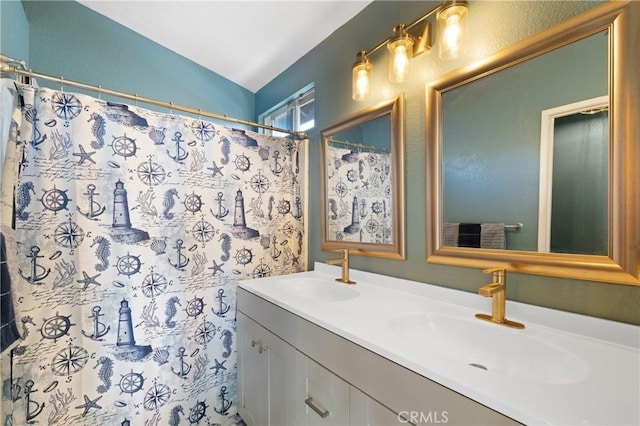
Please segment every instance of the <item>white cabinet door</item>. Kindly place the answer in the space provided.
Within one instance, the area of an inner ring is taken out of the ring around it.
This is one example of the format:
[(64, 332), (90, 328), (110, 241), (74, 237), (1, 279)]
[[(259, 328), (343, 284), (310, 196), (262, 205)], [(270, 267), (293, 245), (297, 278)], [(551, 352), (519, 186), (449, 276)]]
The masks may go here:
[(330, 425), (343, 426), (349, 424), (349, 384), (334, 374), (301, 353), (296, 352), (296, 368), (297, 372), (295, 402), (296, 425)]
[(268, 358), (258, 351), (260, 347), (258, 343), (261, 336), (261, 332), (257, 324), (239, 312), (237, 312), (238, 345), (238, 408), (240, 415), (248, 425), (263, 425), (268, 423)]
[(294, 423), (294, 413), (291, 405), (293, 400), (295, 365), (295, 349), (279, 338), (240, 312), (237, 313), (237, 322), (239, 343), (238, 358), (238, 386), (239, 414), (248, 425), (265, 426), (272, 425), (276, 426), (285, 425), (290, 425)]
[(380, 426), (403, 425), (412, 425), (405, 418), (400, 416), (353, 386), (350, 386), (350, 399), (349, 424), (352, 426)]

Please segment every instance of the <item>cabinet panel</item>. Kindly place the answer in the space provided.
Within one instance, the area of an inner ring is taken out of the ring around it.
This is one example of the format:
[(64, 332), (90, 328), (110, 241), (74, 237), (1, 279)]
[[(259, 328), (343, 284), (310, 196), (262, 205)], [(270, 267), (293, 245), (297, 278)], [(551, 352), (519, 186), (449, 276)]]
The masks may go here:
[(394, 412), (367, 395), (355, 387), (351, 386), (349, 392), (350, 403), (349, 424), (352, 426), (381, 426), (404, 425), (413, 425), (409, 421)]
[(266, 426), (271, 425), (289, 425), (294, 423), (294, 413), (291, 405), (293, 400), (295, 367), (295, 349), (279, 338), (243, 314), (238, 312), (237, 321), (239, 345), (238, 356), (238, 380), (239, 414), (248, 425)]
[(349, 424), (349, 384), (331, 372), (298, 351), (296, 355), (297, 387), (295, 399), (296, 424), (301, 425), (332, 425), (341, 426)]
[(257, 324), (238, 312), (237, 318), (238, 340), (238, 396), (239, 400), (238, 407), (241, 416), (247, 424), (263, 425), (268, 423), (268, 398), (266, 394), (268, 387), (268, 368), (267, 357), (262, 355), (256, 348), (256, 342), (261, 334)]

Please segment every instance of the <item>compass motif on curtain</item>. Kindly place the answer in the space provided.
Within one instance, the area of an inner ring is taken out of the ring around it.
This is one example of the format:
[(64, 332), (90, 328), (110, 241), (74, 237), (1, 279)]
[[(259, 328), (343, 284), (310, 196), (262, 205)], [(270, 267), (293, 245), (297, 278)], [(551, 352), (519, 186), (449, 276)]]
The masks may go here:
[(256, 192), (260, 194), (266, 193), (268, 191), (270, 184), (269, 180), (266, 176), (262, 175), (260, 171), (258, 171), (258, 174), (253, 176), (250, 180), (250, 185), (252, 189)]
[(199, 325), (194, 333), (194, 340), (199, 344), (204, 345), (212, 340), (215, 335), (216, 331), (216, 327), (212, 322), (203, 320), (203, 323)]
[(55, 354), (51, 362), (51, 368), (54, 374), (61, 376), (69, 376), (81, 370), (87, 363), (90, 357), (88, 352), (84, 348), (70, 344), (68, 348), (63, 349)]
[(69, 219), (69, 220), (58, 225), (54, 231), (54, 240), (58, 245), (72, 250), (78, 247), (84, 241), (85, 234), (78, 224)]
[(143, 402), (144, 408), (148, 411), (152, 411), (157, 409), (165, 405), (169, 401), (171, 394), (171, 389), (167, 385), (161, 384), (154, 384), (151, 389), (149, 389), (145, 395)]
[(365, 230), (366, 229), (368, 233), (373, 234), (378, 231), (379, 226), (378, 222), (375, 219), (371, 218), (366, 222), (365, 226)]
[(202, 121), (194, 121), (191, 126), (191, 130), (192, 130), (195, 136), (203, 142), (211, 140), (215, 135), (215, 130), (212, 124)]
[(348, 192), (348, 188), (346, 184), (342, 181), (340, 181), (335, 185), (334, 190), (339, 197), (342, 198), (346, 196)]
[(194, 238), (200, 243), (204, 244), (212, 240), (216, 232), (212, 224), (208, 222), (203, 219), (200, 221), (195, 223), (192, 229), (192, 234)]
[(54, 113), (59, 117), (65, 120), (70, 120), (78, 116), (82, 110), (82, 104), (76, 96), (72, 94), (60, 92), (55, 92), (51, 98), (51, 103)]
[(271, 272), (271, 271), (270, 267), (261, 260), (260, 264), (255, 267), (252, 274), (254, 279), (255, 278), (261, 278), (270, 276)]
[(156, 273), (152, 271), (144, 278), (141, 286), (141, 290), (143, 294), (147, 297), (152, 298), (163, 294), (166, 290), (169, 284), (167, 280), (163, 275)]
[(166, 178), (167, 174), (164, 168), (159, 164), (150, 159), (147, 161), (139, 164), (137, 168), (137, 175), (141, 182), (148, 186), (155, 186), (163, 183)]

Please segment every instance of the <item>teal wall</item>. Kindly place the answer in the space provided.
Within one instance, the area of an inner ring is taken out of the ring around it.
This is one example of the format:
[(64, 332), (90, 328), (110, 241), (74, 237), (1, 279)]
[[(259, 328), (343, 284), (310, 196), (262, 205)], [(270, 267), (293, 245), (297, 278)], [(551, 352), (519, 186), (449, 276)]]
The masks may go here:
[[(37, 1), (7, 2), (2, 0), (2, 9), (10, 10), (12, 16), (19, 16), (22, 6), (28, 22), (18, 21), (15, 29), (5, 27), (4, 12), (2, 24), (3, 52), (17, 51), (14, 55), (26, 60), (29, 68), (43, 73), (155, 99), (249, 120), (254, 120), (254, 93), (208, 70), (74, 1)], [(28, 41), (28, 50), (13, 47), (14, 43), (21, 44)], [(59, 87), (59, 85), (41, 80), (41, 86)], [(139, 105), (150, 109), (163, 110), (157, 107), (142, 104)], [(83, 92), (79, 89), (64, 87), (70, 91)], [(11, 45), (4, 40), (5, 36), (11, 40)], [(150, 20), (154, 14), (150, 11)]]
[(0, 52), (15, 59), (27, 59), (29, 55), (29, 39), (27, 18), (24, 12), (21, 2), (17, 0), (12, 0), (8, 1), (2, 0), (0, 3)]
[[(407, 261), (354, 256), (351, 262), (353, 268), (474, 292), (488, 281), (479, 269), (446, 266), (426, 263), (425, 197), (425, 87), (427, 83), (459, 67), (471, 64), (503, 48), (598, 5), (595, 1), (558, 1), (550, 2), (528, 1), (472, 1), (470, 8), (470, 32), (472, 41), (467, 56), (450, 62), (439, 61), (435, 50), (416, 58), (412, 66), (412, 77), (403, 84), (389, 84), (387, 77), (387, 60), (382, 50), (370, 56), (374, 66), (371, 98), (363, 103), (351, 100), (351, 67), (358, 51), (371, 48), (391, 34), (394, 24), (411, 22), (440, 3), (431, 1), (375, 1), (358, 15), (263, 88), (256, 95), (256, 111), (260, 113), (310, 82), (315, 82), (316, 96), (316, 126), (310, 133), (310, 194), (319, 194), (320, 164), (319, 160), (320, 130), (349, 115), (404, 92), (406, 99), (406, 193)], [(640, 292), (638, 287), (513, 273), (509, 275), (508, 297), (512, 300), (631, 323), (640, 324)], [(336, 255), (320, 250), (320, 198), (311, 196), (309, 209), (310, 239), (310, 262), (323, 261)]]

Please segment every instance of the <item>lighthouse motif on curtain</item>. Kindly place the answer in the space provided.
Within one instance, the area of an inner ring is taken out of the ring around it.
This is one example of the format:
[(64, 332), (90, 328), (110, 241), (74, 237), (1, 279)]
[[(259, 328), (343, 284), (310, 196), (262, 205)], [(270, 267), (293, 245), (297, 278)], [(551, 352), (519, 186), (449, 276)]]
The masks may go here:
[(127, 194), (127, 192), (122, 181), (118, 180), (115, 184), (115, 188), (113, 192), (113, 229), (111, 235), (115, 241), (130, 243), (134, 243), (150, 239), (147, 232), (132, 227), (130, 216)]
[[(2, 207), (16, 208), (16, 244), (6, 251), (17, 255), (15, 274), (11, 275), (15, 322), (21, 332), (12, 346), (12, 375), (2, 368), (2, 380), (14, 397), (3, 403), (3, 416), (11, 424), (56, 425), (229, 425), (237, 423), (235, 305), (237, 280), (306, 270), (305, 238), (301, 202), (303, 198), (298, 163), (301, 145), (298, 141), (231, 129), (189, 117), (155, 113), (141, 108), (105, 102), (92, 97), (17, 84), (22, 103), (12, 112), (13, 125), (3, 172), (14, 169), (17, 179), (2, 179)], [(3, 81), (2, 91), (16, 85)], [(279, 156), (264, 155), (270, 150)]]

